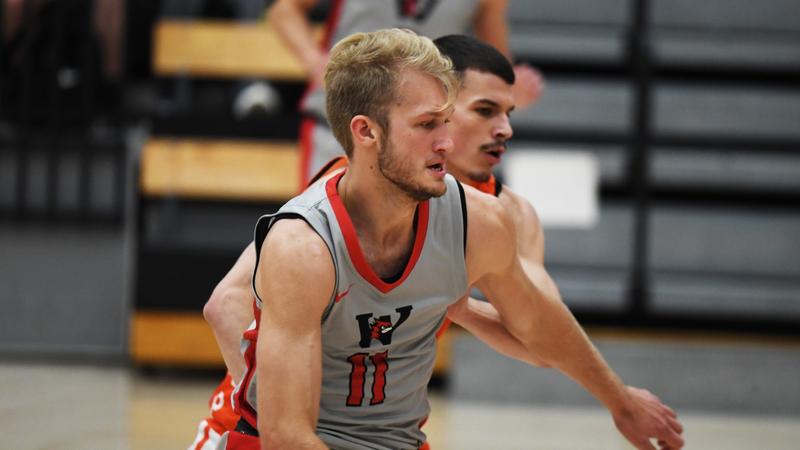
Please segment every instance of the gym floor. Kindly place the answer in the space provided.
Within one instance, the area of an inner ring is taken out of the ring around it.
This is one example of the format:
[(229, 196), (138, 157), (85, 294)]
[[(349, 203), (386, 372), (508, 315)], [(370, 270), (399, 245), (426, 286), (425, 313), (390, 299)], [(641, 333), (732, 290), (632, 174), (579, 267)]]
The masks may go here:
[[(192, 442), (198, 421), (206, 414), (208, 395), (219, 380), (219, 374), (162, 372), (146, 374), (139, 370), (120, 366), (100, 366), (76, 363), (6, 362), (0, 362), (0, 435), (4, 436), (3, 448), (22, 450), (117, 450), (183, 450)], [(435, 450), (535, 449), (564, 450), (606, 449), (611, 450), (631, 448), (616, 432), (607, 413), (598, 407), (563, 407), (469, 402), (450, 399), (445, 393), (432, 393), (432, 416), (425, 429)], [(724, 449), (728, 450), (773, 449), (800, 449), (800, 417), (708, 413), (681, 411), (688, 449)]]

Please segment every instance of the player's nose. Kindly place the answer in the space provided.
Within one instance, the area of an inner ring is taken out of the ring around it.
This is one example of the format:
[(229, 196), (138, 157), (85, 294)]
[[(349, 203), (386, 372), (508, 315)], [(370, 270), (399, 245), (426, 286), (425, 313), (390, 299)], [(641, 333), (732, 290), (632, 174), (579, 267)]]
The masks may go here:
[(497, 122), (494, 125), (492, 132), (492, 137), (497, 140), (507, 140), (511, 138), (513, 134), (513, 130), (511, 126), (509, 116), (504, 114), (498, 116)]

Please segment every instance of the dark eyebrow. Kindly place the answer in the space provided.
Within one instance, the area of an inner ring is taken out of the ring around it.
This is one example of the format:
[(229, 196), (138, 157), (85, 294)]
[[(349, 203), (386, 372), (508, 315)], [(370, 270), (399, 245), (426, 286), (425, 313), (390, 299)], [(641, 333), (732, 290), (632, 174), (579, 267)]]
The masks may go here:
[[(501, 105), (496, 102), (490, 99), (484, 98), (479, 99), (475, 102), (477, 103), (489, 106), (493, 108), (500, 109), (501, 109)], [(511, 112), (515, 109), (515, 105), (513, 105), (508, 109), (507, 113)]]

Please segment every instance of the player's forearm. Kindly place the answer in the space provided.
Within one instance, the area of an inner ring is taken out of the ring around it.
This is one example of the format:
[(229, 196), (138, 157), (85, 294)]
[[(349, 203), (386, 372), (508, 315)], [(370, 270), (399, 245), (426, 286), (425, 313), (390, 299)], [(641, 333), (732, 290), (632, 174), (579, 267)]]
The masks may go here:
[(314, 76), (314, 72), (325, 58), (324, 54), (315, 38), (311, 24), (305, 15), (304, 11), (293, 2), (289, 1), (277, 1), (270, 9), (267, 15), (269, 25), (274, 28), (287, 45), (294, 55), (298, 58), (309, 75)]
[(316, 425), (318, 418), (319, 390), (311, 387), (316, 383), (321, 383), (321, 363), (312, 359), (306, 360), (302, 357), (318, 353), (318, 347), (309, 348), (303, 337), (299, 338), (299, 342), (286, 344), (284, 337), (264, 331), (262, 327), (257, 346), (257, 361), (258, 397), (257, 406), (258, 428), (262, 449), (306, 449), (311, 450), (328, 449), (316, 434)]
[(566, 307), (560, 300), (551, 298), (543, 302), (539, 309), (543, 319), (534, 339), (527, 341), (529, 348), (541, 354), (548, 363), (584, 387), (613, 413), (624, 411), (629, 401), (628, 394), (623, 383), (608, 365), (602, 356)]
[(242, 335), (253, 319), (252, 306), (253, 298), (250, 290), (237, 287), (218, 287), (214, 292), (204, 308), (203, 313), (213, 332), (229, 373), (235, 382), (239, 382), (245, 368), (245, 362), (240, 350)]
[(506, 329), (496, 309), (489, 303), (470, 298), (464, 298), (448, 310), (448, 318), (468, 331), (496, 351), (506, 356), (541, 367), (545, 365), (544, 361), (530, 351)]

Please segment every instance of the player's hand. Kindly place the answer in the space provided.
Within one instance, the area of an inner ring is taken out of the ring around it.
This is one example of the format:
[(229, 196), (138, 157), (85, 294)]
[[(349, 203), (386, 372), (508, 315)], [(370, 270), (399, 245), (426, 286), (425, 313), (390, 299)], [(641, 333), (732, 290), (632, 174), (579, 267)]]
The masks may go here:
[(649, 440), (656, 439), (659, 450), (674, 450), (681, 449), (685, 443), (682, 437), (683, 426), (677, 419), (676, 413), (670, 408), (661, 402), (657, 397), (647, 390), (628, 386), (627, 390), (630, 400), (631, 407), (625, 411), (613, 415), (614, 422), (619, 431), (639, 450), (656, 450)]
[(524, 64), (514, 65), (515, 81), (512, 91), (517, 109), (524, 109), (537, 101), (544, 89), (544, 79), (541, 73), (533, 67)]

